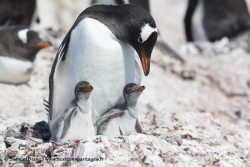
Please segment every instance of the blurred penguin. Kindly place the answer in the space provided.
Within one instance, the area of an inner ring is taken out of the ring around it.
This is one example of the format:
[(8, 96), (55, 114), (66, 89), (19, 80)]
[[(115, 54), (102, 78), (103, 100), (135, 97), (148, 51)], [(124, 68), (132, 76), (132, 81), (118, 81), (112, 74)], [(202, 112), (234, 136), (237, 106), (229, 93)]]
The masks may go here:
[(0, 29), (0, 34), (0, 83), (4, 83), (16, 85), (23, 84), (28, 82), (35, 68), (36, 64), (36, 56), (39, 51), (52, 45), (49, 42), (42, 40), (39, 36), (37, 32), (31, 30), (26, 27), (20, 26), (11, 26)]
[[(93, 5), (100, 4), (115, 4), (119, 5), (126, 4), (134, 4), (143, 8), (149, 12), (150, 14), (150, 5), (149, 0), (92, 0), (91, 4)], [(178, 60), (183, 63), (186, 61), (170, 47), (163, 39), (159, 33), (156, 45), (162, 52)]]
[(39, 19), (35, 16), (36, 14), (36, 0), (0, 0), (0, 25), (1, 27), (5, 26), (20, 25), (27, 27), (30, 27), (32, 22), (35, 17), (36, 19), (36, 21), (39, 22)]
[(187, 9), (184, 21), (185, 23), (185, 29), (187, 41), (209, 41), (213, 42), (220, 39), (224, 37), (233, 38), (249, 29), (250, 25), (250, 17), (245, 0), (189, 0)]

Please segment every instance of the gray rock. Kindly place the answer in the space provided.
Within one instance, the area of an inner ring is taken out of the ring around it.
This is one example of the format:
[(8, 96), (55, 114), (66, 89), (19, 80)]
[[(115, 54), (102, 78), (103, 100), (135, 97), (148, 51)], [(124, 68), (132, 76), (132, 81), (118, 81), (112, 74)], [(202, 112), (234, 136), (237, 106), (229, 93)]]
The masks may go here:
[(0, 152), (4, 151), (6, 148), (6, 147), (3, 136), (0, 136)]
[(26, 166), (22, 163), (16, 163), (11, 167), (24, 167)]
[(17, 143), (22, 146), (28, 146), (28, 142), (24, 140), (19, 139), (12, 137), (7, 137), (6, 140), (7, 143), (12, 146), (12, 144)]

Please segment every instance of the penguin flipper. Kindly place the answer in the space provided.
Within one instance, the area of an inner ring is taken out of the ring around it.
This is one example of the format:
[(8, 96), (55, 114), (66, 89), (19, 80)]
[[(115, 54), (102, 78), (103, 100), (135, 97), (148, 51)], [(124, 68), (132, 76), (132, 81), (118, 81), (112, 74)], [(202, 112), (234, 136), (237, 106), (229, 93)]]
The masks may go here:
[(63, 131), (61, 137), (60, 135), (60, 139), (63, 139), (67, 133), (69, 128), (70, 128), (71, 122), (73, 118), (76, 114), (77, 110), (75, 107), (69, 114), (65, 120), (64, 121)]
[(60, 63), (60, 62), (64, 60), (66, 56), (67, 48), (69, 44), (69, 41), (70, 39), (68, 34), (72, 31), (69, 31), (66, 35), (59, 48), (57, 52), (56, 58), (55, 59), (53, 63), (53, 64), (49, 78), (49, 110), (49, 116), (51, 121), (52, 119), (53, 106), (54, 96), (54, 88), (55, 86), (54, 79), (57, 68)]
[(125, 112), (126, 111), (117, 111), (115, 112), (109, 113), (104, 115), (98, 119), (95, 123), (95, 125), (96, 127), (99, 122), (104, 120), (105, 119), (111, 118), (123, 115)]

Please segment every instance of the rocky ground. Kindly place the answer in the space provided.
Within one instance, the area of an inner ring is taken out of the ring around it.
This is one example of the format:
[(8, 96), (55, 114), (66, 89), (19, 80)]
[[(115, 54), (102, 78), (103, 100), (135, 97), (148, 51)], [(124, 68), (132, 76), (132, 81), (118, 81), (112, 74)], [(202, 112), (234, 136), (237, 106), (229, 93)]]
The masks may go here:
[[(59, 33), (40, 31), (43, 36), (50, 39), (54, 46), (39, 53), (38, 65), (28, 85), (15, 86), (0, 84), (0, 164), (18, 166), (102, 166), (106, 165), (113, 166), (221, 166), (250, 166), (250, 62), (247, 42), (231, 41), (225, 38), (213, 44), (209, 43), (185, 43), (182, 21), (185, 10), (185, 0), (159, 0), (153, 5), (152, 12), (163, 37), (186, 61), (185, 65), (165, 55), (156, 48), (153, 52), (150, 75), (143, 78), (143, 84), (146, 88), (139, 100), (140, 110), (139, 118), (143, 129), (149, 134), (133, 134), (116, 138), (109, 138), (102, 136), (93, 137), (76, 143), (68, 143), (60, 144), (47, 141), (48, 135), (46, 130), (33, 125), (37, 122), (47, 120), (47, 113), (43, 105), (43, 99), (48, 99), (48, 78), (56, 51), (67, 29)], [(37, 157), (36, 161), (24, 162), (11, 160), (27, 157)], [(182, 146), (177, 145), (174, 133), (182, 138)], [(68, 161), (59, 158), (71, 158), (79, 158)]]

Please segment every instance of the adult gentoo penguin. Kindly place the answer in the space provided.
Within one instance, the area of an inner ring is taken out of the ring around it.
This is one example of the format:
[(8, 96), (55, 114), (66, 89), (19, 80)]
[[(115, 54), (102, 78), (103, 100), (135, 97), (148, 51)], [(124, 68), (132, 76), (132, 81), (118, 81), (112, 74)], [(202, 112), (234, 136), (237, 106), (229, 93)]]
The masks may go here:
[[(136, 124), (138, 120), (138, 116), (139, 110), (137, 104), (138, 99), (145, 88), (145, 86), (138, 86), (138, 85), (134, 83), (130, 83), (125, 86), (123, 90), (123, 94), (125, 101), (123, 104), (117, 106), (104, 114), (100, 119), (96, 121), (97, 127), (97, 134), (100, 135), (111, 136), (115, 137), (120, 136), (121, 131), (123, 135), (124, 134), (131, 132), (136, 132)], [(114, 115), (112, 117), (112, 114), (116, 114)], [(100, 123), (97, 122), (100, 120)]]
[(38, 33), (27, 28), (22, 26), (10, 26), (12, 27), (7, 27), (0, 30), (0, 82), (5, 83), (18, 85), (19, 84), (25, 83), (29, 80), (34, 69), (36, 64), (36, 54), (42, 49), (51, 46), (50, 43), (43, 40), (39, 37)]
[(75, 98), (66, 109), (56, 120), (52, 126), (52, 135), (51, 140), (53, 141), (60, 142), (64, 142), (68, 140), (77, 140), (84, 139), (88, 137), (96, 136), (96, 132), (92, 118), (92, 111), (91, 109), (92, 105), (91, 98), (90, 98), (92, 90), (94, 89), (91, 84), (85, 81), (81, 81), (75, 86), (74, 95), (75, 93)]
[(94, 120), (96, 120), (106, 112), (115, 106), (123, 103), (124, 99), (121, 91), (127, 83), (135, 82), (135, 50), (139, 55), (144, 73), (147, 76), (150, 70), (150, 63), (151, 53), (156, 42), (158, 33), (155, 22), (151, 15), (143, 9), (137, 6), (128, 4), (115, 6), (111, 5), (96, 5), (88, 8), (81, 13), (65, 37), (58, 50), (57, 55), (53, 64), (49, 80), (50, 93), (49, 98), (50, 126), (58, 115), (60, 115), (74, 98), (73, 90), (75, 85), (81, 80), (85, 80), (91, 83), (95, 89), (91, 96), (93, 105), (92, 108)]
[(236, 36), (248, 29), (249, 29), (250, 25), (250, 17), (245, 0), (189, 0), (185, 18), (185, 25), (186, 37), (188, 41), (214, 41), (219, 40), (223, 37), (227, 37), (231, 38)]

